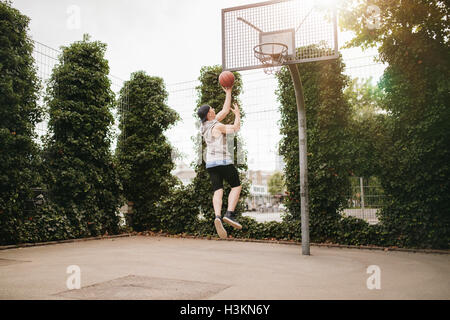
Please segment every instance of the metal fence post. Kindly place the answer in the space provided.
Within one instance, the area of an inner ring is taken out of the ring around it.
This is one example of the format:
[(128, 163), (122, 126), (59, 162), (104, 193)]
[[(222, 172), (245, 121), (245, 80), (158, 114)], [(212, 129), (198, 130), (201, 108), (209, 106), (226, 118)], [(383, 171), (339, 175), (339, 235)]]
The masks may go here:
[(363, 218), (364, 220), (365, 218), (365, 213), (364, 208), (365, 210), (364, 197), (364, 192), (363, 181), (363, 177), (360, 177), (360, 182), (361, 198), (361, 207)]

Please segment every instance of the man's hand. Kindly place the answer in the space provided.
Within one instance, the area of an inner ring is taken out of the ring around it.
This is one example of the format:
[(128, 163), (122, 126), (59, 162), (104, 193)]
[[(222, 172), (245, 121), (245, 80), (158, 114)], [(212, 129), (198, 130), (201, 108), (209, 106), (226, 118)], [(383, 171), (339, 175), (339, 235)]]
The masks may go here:
[(240, 112), (238, 104), (236, 103), (237, 102), (233, 103), (234, 110), (232, 107), (231, 111), (236, 115), (234, 116), (240, 116)]
[(225, 87), (221, 86), (222, 88), (225, 92), (226, 93), (230, 92), (231, 94), (232, 88), (233, 87)]
[(234, 125), (225, 125), (220, 123), (216, 126), (217, 130), (224, 134), (230, 134), (239, 131), (240, 127), (240, 112), (238, 104), (235, 102), (233, 105), (234, 109), (232, 108), (231, 110), (235, 115)]

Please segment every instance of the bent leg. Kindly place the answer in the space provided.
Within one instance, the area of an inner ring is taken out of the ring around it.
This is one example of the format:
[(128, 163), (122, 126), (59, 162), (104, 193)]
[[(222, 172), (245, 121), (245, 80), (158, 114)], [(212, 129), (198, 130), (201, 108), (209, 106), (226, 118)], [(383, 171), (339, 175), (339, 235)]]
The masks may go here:
[(213, 205), (216, 217), (217, 216), (221, 216), (222, 203), (223, 193), (223, 189), (219, 189), (215, 191), (213, 197)]
[(215, 217), (214, 224), (217, 232), (220, 238), (227, 238), (227, 232), (223, 226), (221, 216), (222, 201), (223, 193), (223, 189), (219, 189), (214, 192), (213, 199), (213, 203), (216, 219)]
[(240, 193), (242, 188), (242, 186), (238, 186), (233, 188), (232, 188), (229, 194), (228, 199), (228, 207), (227, 211), (232, 211), (234, 212), (236, 206), (239, 200)]

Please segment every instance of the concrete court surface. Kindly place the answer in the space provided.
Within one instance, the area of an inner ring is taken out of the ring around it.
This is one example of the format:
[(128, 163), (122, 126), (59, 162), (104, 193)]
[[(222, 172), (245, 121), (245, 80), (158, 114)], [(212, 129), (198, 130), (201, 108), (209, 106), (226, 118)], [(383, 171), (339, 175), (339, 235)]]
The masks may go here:
[[(0, 251), (0, 299), (196, 299), (255, 300), (348, 299), (450, 299), (450, 255), (318, 247), (311, 245), (311, 256), (302, 256), (300, 245), (157, 237), (134, 236), (130, 237), (88, 241), (22, 248), (17, 248)], [(66, 283), (75, 274), (67, 273), (67, 268), (72, 265), (79, 266), (81, 289), (69, 290)], [(373, 271), (367, 274), (367, 268), (372, 265), (379, 266), (380, 289), (368, 290), (367, 283), (369, 277), (375, 278)]]

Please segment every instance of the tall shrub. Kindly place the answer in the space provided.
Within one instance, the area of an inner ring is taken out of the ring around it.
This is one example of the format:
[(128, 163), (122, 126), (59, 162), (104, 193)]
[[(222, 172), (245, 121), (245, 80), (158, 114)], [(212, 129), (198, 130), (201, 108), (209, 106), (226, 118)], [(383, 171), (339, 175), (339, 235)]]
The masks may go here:
[(0, 8), (0, 243), (5, 244), (20, 241), (20, 229), (26, 217), (26, 201), (32, 198), (31, 188), (37, 186), (39, 178), (35, 171), (38, 161), (38, 147), (35, 142), (36, 135), (34, 131), (36, 124), (41, 121), (43, 110), (37, 103), (39, 85), (32, 55), (33, 43), (28, 35), (29, 18), (25, 16), (11, 6), (10, 2), (0, 1)]
[(109, 68), (105, 55), (106, 45), (97, 41), (92, 43), (85, 35), (83, 40), (62, 48), (59, 63), (53, 70), (47, 91), (46, 101), (48, 105), (50, 119), (48, 125), (49, 131), (45, 140), (44, 160), (48, 170), (46, 178), (50, 200), (58, 206), (60, 214), (66, 216), (73, 228), (72, 237), (95, 236), (106, 232), (113, 233), (118, 232), (118, 218), (117, 214), (119, 205), (120, 185), (118, 174), (114, 166), (110, 148), (112, 140), (111, 127), (114, 120), (111, 111), (114, 100), (114, 95), (110, 88), (111, 84), (108, 78)]
[(168, 197), (175, 180), (171, 173), (175, 165), (171, 157), (172, 153), (172, 147), (163, 132), (180, 119), (179, 115), (167, 105), (168, 94), (162, 78), (149, 76), (144, 71), (139, 71), (132, 74), (130, 80), (126, 82), (121, 90), (119, 100), (120, 104), (127, 104), (127, 108), (121, 114), (119, 127), (122, 131), (118, 143), (116, 153), (121, 175), (121, 180), (123, 184), (125, 198), (133, 204), (132, 227), (136, 230), (159, 230), (163, 212), (157, 210), (157, 204), (164, 196)]
[[(309, 199), (310, 221), (310, 236), (312, 242), (320, 242), (335, 239), (340, 216), (339, 212), (346, 203), (349, 192), (349, 170), (350, 166), (349, 149), (349, 123), (351, 112), (349, 105), (343, 94), (344, 89), (348, 81), (347, 77), (343, 73), (342, 57), (341, 59), (307, 63), (298, 65), (303, 84), (304, 94), (306, 107), (307, 131)], [(300, 216), (299, 164), (298, 121), (295, 94), (289, 70), (284, 67), (278, 76), (278, 86), (277, 95), (280, 102), (281, 121), (280, 130), (282, 137), (280, 144), (280, 151), (286, 164), (285, 169), (285, 179), (288, 192), (287, 207), (292, 219), (299, 220)]]

